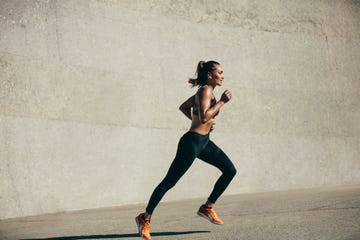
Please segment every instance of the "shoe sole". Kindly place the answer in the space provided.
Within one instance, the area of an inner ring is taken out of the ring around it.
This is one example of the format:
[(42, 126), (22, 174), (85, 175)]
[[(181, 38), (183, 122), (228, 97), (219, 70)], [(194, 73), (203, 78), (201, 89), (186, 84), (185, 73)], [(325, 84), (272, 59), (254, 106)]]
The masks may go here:
[(214, 221), (214, 219), (203, 213), (198, 211), (197, 214), (199, 216), (204, 218), (214, 224), (219, 225), (223, 225), (223, 223), (218, 223)]
[(138, 229), (139, 236), (143, 239), (145, 240), (149, 240), (146, 238), (142, 237), (141, 231), (141, 229), (142, 231), (141, 226), (139, 222), (138, 217), (135, 217), (135, 221), (137, 225)]

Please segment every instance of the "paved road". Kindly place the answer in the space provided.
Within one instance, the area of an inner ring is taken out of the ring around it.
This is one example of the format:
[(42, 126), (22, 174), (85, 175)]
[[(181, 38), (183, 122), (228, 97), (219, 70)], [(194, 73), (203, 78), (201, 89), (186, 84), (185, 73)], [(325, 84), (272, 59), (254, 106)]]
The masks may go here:
[[(217, 211), (225, 223), (221, 226), (211, 224), (204, 219), (197, 216), (196, 212), (202, 200), (196, 200), (168, 203), (160, 203), (152, 219), (152, 240), (181, 239), (209, 240), (213, 239), (226, 240), (350, 240), (360, 240), (360, 185), (345, 187), (252, 194), (247, 194), (222, 197), (217, 204)], [(144, 204), (135, 206), (110, 208), (44, 215), (40, 216), (14, 219), (0, 221), (0, 239), (4, 240), (11, 239), (128, 239), (139, 239), (134, 220), (135, 215), (144, 208)]]

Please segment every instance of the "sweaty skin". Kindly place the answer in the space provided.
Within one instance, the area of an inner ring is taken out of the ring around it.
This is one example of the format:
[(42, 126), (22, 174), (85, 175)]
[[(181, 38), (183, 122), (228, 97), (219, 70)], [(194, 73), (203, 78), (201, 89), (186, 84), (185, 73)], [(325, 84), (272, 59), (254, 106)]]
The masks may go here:
[(192, 131), (200, 134), (205, 135), (214, 129), (215, 122), (214, 117), (219, 111), (221, 107), (224, 103), (221, 101), (216, 102), (211, 86), (202, 86), (195, 95), (194, 95), (187, 100), (180, 106), (180, 110), (192, 121), (190, 131)]
[[(208, 134), (208, 133), (214, 129), (215, 122), (214, 118), (218, 113), (221, 107), (226, 103), (232, 98), (231, 92), (227, 90), (223, 93), (220, 100), (216, 102), (213, 91), (216, 86), (221, 86), (224, 78), (222, 68), (218, 65), (215, 71), (209, 74), (208, 84), (200, 87), (196, 94), (191, 97), (184, 102), (179, 108), (183, 112), (185, 116), (189, 118), (192, 122), (190, 130), (191, 131), (204, 135)], [(190, 110), (193, 109), (193, 111)]]

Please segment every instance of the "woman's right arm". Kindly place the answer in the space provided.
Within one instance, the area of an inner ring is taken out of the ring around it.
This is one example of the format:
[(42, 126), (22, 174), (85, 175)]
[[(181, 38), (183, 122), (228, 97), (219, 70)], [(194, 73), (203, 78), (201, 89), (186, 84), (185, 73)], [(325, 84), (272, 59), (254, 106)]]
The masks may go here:
[(232, 98), (231, 93), (231, 92), (227, 90), (222, 94), (221, 98), (215, 105), (211, 106), (212, 90), (210, 87), (202, 87), (199, 92), (199, 96), (200, 116), (199, 116), (202, 123), (205, 123), (211, 119), (219, 112), (220, 108)]

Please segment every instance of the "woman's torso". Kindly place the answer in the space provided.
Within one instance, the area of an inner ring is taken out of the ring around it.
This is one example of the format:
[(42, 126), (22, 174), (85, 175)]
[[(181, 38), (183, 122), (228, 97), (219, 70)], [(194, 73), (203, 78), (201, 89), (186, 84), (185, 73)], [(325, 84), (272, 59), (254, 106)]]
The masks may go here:
[[(212, 129), (215, 122), (214, 118), (213, 118), (208, 121), (204, 123), (203, 124), (200, 118), (200, 108), (199, 103), (202, 101), (199, 99), (199, 95), (198, 92), (195, 96), (194, 107), (193, 105), (192, 114), (192, 122), (190, 130), (191, 131), (204, 135), (208, 134)], [(213, 107), (216, 103), (216, 99), (214, 95), (212, 94), (211, 102), (210, 103), (210, 107)]]

